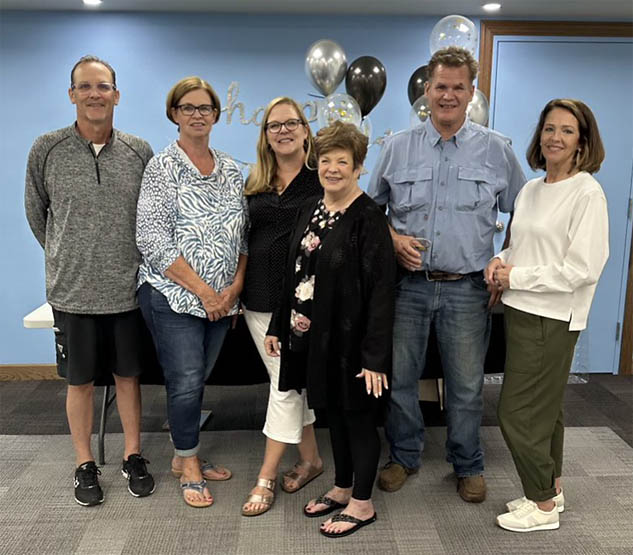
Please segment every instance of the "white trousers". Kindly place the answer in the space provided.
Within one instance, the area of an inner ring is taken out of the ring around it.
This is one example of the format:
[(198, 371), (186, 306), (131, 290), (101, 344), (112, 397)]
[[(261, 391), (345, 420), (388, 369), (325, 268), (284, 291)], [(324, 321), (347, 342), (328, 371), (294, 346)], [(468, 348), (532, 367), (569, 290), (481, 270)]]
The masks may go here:
[(300, 394), (295, 390), (284, 392), (278, 390), (280, 367), (280, 357), (269, 357), (265, 352), (264, 341), (272, 315), (271, 313), (256, 312), (243, 308), (244, 316), (251, 335), (269, 375), (270, 381), (270, 391), (265, 424), (262, 432), (269, 438), (281, 442), (291, 444), (300, 444), (304, 427), (314, 423), (316, 418), (313, 410), (308, 408), (305, 388)]

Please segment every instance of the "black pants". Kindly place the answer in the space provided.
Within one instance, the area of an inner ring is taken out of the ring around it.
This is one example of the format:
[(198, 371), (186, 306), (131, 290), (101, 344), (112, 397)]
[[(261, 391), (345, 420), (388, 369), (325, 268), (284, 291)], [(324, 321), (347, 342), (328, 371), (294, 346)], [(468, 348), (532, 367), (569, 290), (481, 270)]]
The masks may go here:
[(368, 410), (346, 410), (337, 406), (329, 406), (327, 411), (335, 468), (335, 485), (341, 488), (353, 488), (352, 496), (359, 500), (367, 500), (371, 498), (372, 488), (376, 475), (380, 452), (380, 441), (377, 430), (377, 422), (378, 412), (372, 409)]

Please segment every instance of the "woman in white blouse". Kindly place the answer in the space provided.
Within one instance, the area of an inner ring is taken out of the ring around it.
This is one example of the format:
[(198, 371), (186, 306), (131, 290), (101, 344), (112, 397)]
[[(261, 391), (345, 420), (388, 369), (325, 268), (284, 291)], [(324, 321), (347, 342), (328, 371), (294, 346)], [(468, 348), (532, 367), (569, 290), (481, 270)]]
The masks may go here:
[(237, 164), (227, 155), (209, 147), (210, 133), (220, 114), (220, 101), (212, 87), (199, 77), (188, 77), (175, 84), (167, 96), (166, 116), (179, 127), (179, 138), (149, 161), (145, 171), (138, 203), (137, 226), (137, 243), (143, 259), (139, 272), (139, 303), (153, 337), (166, 384), (169, 425), (175, 453), (172, 463), (172, 473), (179, 477), (185, 503), (197, 507), (208, 507), (213, 501), (205, 480), (226, 480), (232, 476), (229, 470), (199, 459), (199, 421), (205, 382), (212, 370), (229, 326), (230, 316), (238, 312), (238, 297), (242, 288), (246, 263), (247, 206), (243, 194), (243, 179)]
[(598, 280), (608, 257), (608, 216), (606, 199), (600, 184), (590, 175), (598, 171), (604, 158), (604, 150), (594, 115), (583, 102), (571, 99), (554, 99), (545, 106), (526, 155), (531, 169), (545, 169), (546, 176), (529, 181), (516, 198), (510, 245), (489, 262), (485, 278), (502, 287), (506, 328), (507, 350), (504, 381), (498, 408), (499, 425), (512, 455), (524, 490), (524, 497), (508, 502), (507, 512), (496, 517), (498, 525), (507, 530), (522, 532), (557, 529), (564, 502), (561, 480), (563, 452), (563, 396), (578, 334), (584, 329)]

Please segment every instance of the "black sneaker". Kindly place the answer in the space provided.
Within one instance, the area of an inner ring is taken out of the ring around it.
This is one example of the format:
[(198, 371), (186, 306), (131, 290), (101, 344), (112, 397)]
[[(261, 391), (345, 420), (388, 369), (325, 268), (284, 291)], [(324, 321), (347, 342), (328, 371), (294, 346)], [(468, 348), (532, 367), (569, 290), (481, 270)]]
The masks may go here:
[(89, 461), (76, 468), (74, 480), (74, 494), (76, 502), (83, 506), (92, 506), (100, 504), (104, 501), (104, 495), (98, 481), (98, 477), (101, 473), (94, 461)]
[(146, 466), (149, 461), (138, 454), (132, 454), (122, 464), (122, 474), (128, 481), (128, 490), (130, 494), (136, 497), (144, 497), (149, 495), (155, 491), (155, 483), (152, 475), (148, 473)]

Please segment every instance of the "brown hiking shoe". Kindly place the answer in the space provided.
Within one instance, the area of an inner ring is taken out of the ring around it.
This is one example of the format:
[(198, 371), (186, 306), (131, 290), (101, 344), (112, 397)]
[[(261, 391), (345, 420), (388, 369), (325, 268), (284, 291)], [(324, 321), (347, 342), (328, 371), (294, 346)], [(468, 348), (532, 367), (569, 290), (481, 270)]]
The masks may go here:
[(471, 476), (467, 477), (458, 477), (457, 491), (462, 499), (467, 502), (478, 503), (483, 502), (486, 497), (486, 484), (483, 476)]
[(409, 475), (416, 473), (419, 469), (411, 469), (403, 466), (396, 462), (390, 461), (380, 470), (378, 481), (378, 487), (383, 490), (389, 492), (393, 492), (398, 490), (403, 486)]

